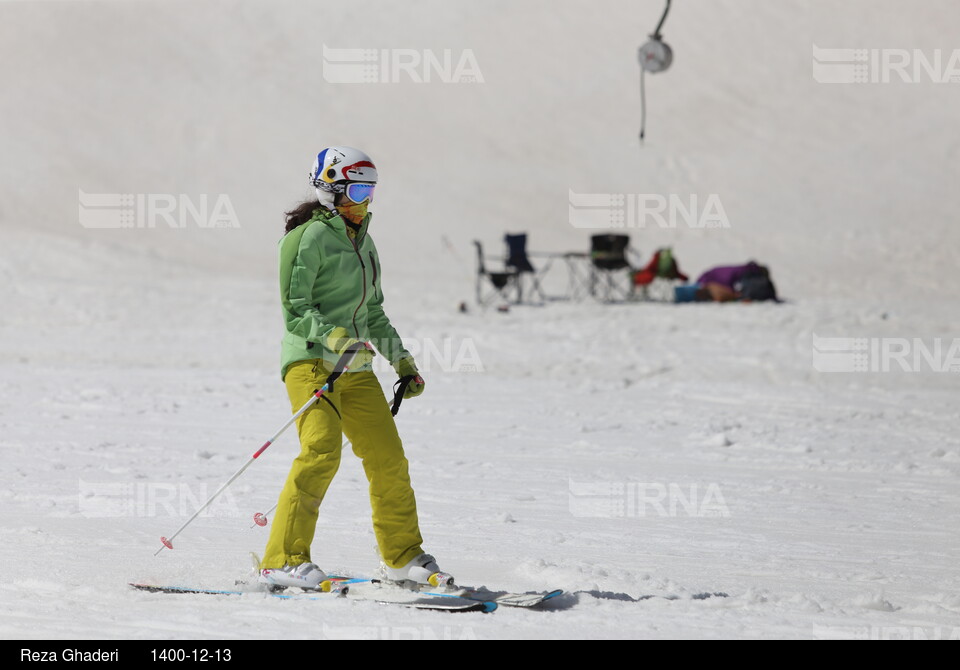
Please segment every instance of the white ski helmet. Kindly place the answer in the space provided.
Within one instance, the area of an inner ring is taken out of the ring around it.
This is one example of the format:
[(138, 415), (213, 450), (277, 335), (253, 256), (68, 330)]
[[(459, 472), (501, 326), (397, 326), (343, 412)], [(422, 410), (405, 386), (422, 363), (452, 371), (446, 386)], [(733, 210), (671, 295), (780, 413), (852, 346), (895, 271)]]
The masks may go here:
[(315, 157), (309, 177), (310, 183), (315, 187), (319, 202), (329, 209), (334, 209), (335, 194), (344, 192), (348, 184), (358, 182), (376, 185), (378, 178), (376, 167), (369, 156), (359, 149), (343, 146), (333, 146), (323, 150)]

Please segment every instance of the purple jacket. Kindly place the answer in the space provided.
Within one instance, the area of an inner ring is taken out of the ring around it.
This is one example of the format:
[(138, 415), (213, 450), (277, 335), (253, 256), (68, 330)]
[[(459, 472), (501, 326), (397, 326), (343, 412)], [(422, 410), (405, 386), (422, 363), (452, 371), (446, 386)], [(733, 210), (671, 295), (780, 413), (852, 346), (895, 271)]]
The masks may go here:
[(744, 265), (736, 266), (726, 266), (713, 268), (705, 272), (698, 278), (697, 283), (701, 285), (708, 283), (714, 283), (721, 284), (733, 290), (742, 277), (748, 269), (760, 267), (756, 263), (752, 261)]

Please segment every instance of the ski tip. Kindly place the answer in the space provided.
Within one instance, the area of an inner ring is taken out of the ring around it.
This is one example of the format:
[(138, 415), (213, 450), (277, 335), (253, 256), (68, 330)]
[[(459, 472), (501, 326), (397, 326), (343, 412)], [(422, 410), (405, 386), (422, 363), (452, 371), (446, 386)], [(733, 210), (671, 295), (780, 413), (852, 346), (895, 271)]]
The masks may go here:
[(486, 601), (482, 603), (484, 605), (483, 612), (488, 613), (495, 611), (498, 607), (497, 603), (493, 601)]

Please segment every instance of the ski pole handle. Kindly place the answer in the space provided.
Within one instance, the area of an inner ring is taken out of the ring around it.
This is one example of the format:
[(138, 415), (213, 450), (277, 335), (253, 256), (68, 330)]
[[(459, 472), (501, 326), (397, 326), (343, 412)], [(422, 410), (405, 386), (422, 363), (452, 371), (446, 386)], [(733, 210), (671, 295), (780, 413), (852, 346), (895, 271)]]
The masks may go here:
[(409, 375), (400, 378), (394, 385), (394, 398), (391, 408), (391, 412), (393, 416), (397, 415), (408, 386), (417, 378), (417, 375)]
[(330, 375), (327, 378), (324, 385), (331, 392), (333, 392), (334, 382), (349, 368), (349, 364), (360, 351), (366, 349), (373, 349), (369, 343), (358, 341), (345, 349)]

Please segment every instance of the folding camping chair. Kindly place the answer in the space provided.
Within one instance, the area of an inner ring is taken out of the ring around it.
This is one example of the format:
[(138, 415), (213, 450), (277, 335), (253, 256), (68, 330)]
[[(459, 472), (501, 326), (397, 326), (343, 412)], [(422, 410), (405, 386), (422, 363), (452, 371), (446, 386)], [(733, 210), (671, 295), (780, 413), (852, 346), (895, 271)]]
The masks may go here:
[(629, 236), (618, 234), (600, 234), (591, 236), (591, 267), (589, 279), (589, 291), (592, 296), (608, 303), (616, 299), (628, 300), (632, 298), (633, 292), (632, 270), (627, 254), (629, 246)]
[[(476, 291), (478, 304), (483, 307), (487, 306), (494, 300), (498, 298), (507, 302), (519, 302), (520, 294), (519, 270), (508, 268), (502, 271), (489, 271), (486, 266), (482, 245), (480, 241), (475, 240), (478, 261)], [(514, 297), (511, 301), (511, 293)]]
[(545, 302), (547, 298), (542, 288), (539, 277), (548, 269), (552, 259), (548, 260), (547, 264), (538, 272), (531, 263), (526, 250), (527, 236), (526, 232), (518, 234), (506, 234), (504, 239), (507, 247), (506, 268), (512, 268), (517, 274), (517, 302), (523, 302), (523, 292), (524, 276), (529, 277), (528, 282), (531, 288), (530, 292), (538, 295)]

